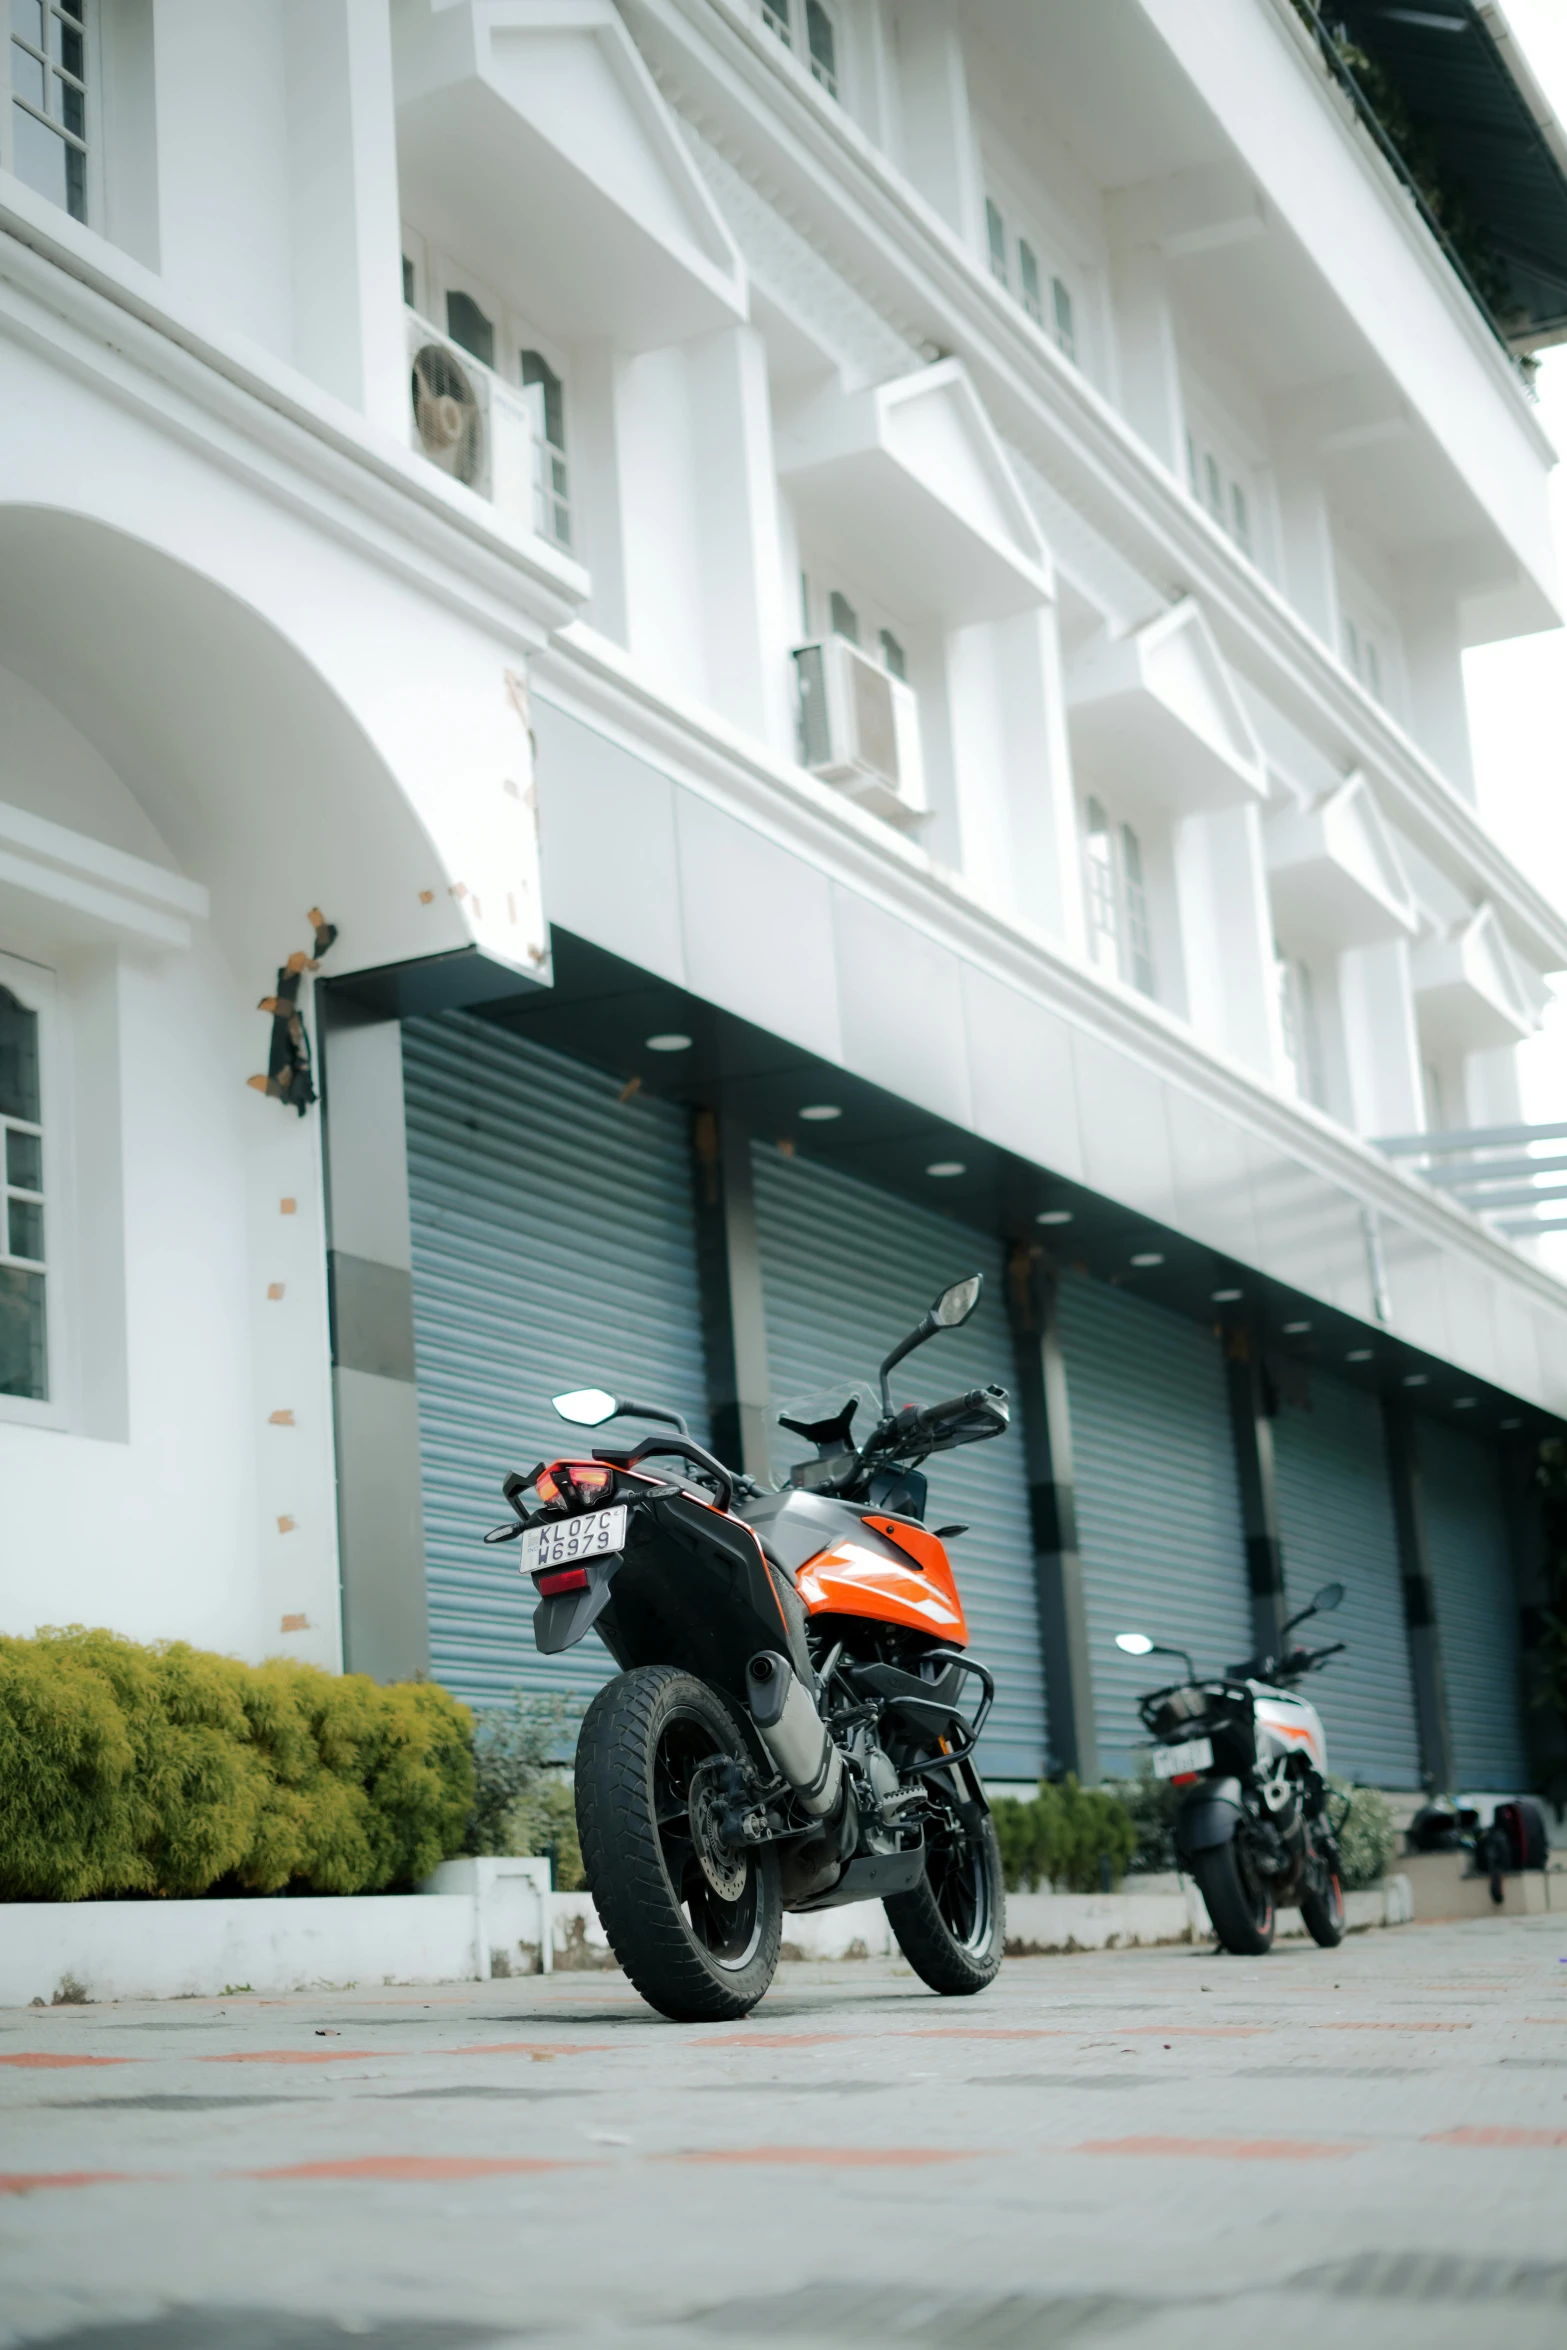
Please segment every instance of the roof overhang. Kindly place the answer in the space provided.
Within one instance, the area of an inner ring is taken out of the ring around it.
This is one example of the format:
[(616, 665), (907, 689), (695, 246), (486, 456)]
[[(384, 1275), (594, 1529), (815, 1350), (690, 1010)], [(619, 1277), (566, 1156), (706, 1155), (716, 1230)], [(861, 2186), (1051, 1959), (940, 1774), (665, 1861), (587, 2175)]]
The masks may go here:
[(797, 518), (814, 546), (841, 559), (896, 615), (956, 627), (1004, 618), (1049, 601), (1055, 592), (1049, 552), (998, 437), (961, 363), (949, 359), (882, 385), (846, 392), (835, 384), (780, 423), (777, 441), (779, 474)]
[(1498, 0), (1337, 0), (1324, 12), (1342, 24), (1391, 84), (1425, 146), (1490, 238), (1506, 289), (1479, 288), (1512, 348), (1525, 352), (1567, 339), (1567, 137), (1525, 59)]
[(624, 350), (655, 349), (717, 331), (746, 315), (745, 273), (738, 250), (612, 0), (461, 0), (436, 8), (427, 0), (401, 0), (393, 15), (400, 189), (405, 213), (546, 332), (564, 340), (603, 339)]

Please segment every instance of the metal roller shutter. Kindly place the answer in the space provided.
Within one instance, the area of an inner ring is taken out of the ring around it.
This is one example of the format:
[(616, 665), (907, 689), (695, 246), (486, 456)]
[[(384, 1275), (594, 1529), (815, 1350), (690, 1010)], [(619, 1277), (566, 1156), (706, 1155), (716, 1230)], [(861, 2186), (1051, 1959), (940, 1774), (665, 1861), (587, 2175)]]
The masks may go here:
[(1325, 1581), (1343, 1579), (1347, 1595), (1340, 1611), (1305, 1630), (1303, 1638), (1345, 1639), (1349, 1649), (1311, 1680), (1307, 1693), (1323, 1716), (1332, 1768), (1362, 1782), (1400, 1790), (1420, 1787), (1420, 1758), (1399, 1557), (1380, 1411), (1377, 1399), (1334, 1379), (1313, 1375), (1309, 1411), (1286, 1406), (1273, 1423), (1277, 1493), (1289, 1605), (1298, 1609)]
[[(1012, 1385), (1013, 1350), (1003, 1291), (1004, 1256), (999, 1241), (815, 1162), (786, 1158), (771, 1146), (757, 1145), (754, 1158), (771, 1387), (775, 1405), (840, 1380), (874, 1380), (876, 1363), (944, 1285), (972, 1270), (986, 1275), (981, 1304), (968, 1323), (909, 1358), (894, 1377), (896, 1398), (927, 1403), (992, 1381)], [(1002, 1779), (1034, 1779), (1046, 1765), (1047, 1723), (1025, 1464), (1020, 1435), (1010, 1434), (933, 1460), (928, 1523), (963, 1522), (972, 1529), (951, 1548), (975, 1656), (996, 1674), (999, 1694), (980, 1758), (989, 1774)], [(780, 1473), (800, 1454), (799, 1441), (777, 1430), (775, 1464)]]
[(622, 1104), (616, 1080), (469, 1015), (453, 1013), (404, 1025), (404, 1058), (421, 1452), (433, 1675), (476, 1706), (506, 1701), (516, 1689), (592, 1692), (613, 1668), (595, 1637), (558, 1659), (540, 1658), (532, 1641), (533, 1590), (518, 1573), (515, 1549), (483, 1549), (482, 1532), (507, 1514), (498, 1489), (503, 1473), (565, 1450), (570, 1437), (548, 1403), (552, 1393), (593, 1383), (675, 1406), (705, 1440), (707, 1420), (688, 1127), (684, 1112), (641, 1095)]
[(1113, 1646), (1116, 1632), (1138, 1629), (1189, 1649), (1202, 1673), (1222, 1668), (1248, 1655), (1253, 1641), (1242, 1522), (1219, 1346), (1207, 1328), (1103, 1284), (1069, 1274), (1060, 1291), (1061, 1332), (1069, 1395), (1078, 1526), (1101, 1766), (1109, 1773), (1129, 1775), (1134, 1742), (1144, 1737), (1134, 1700), (1168, 1674), (1167, 1660), (1127, 1658)]
[(1517, 1615), (1499, 1463), (1494, 1452), (1476, 1438), (1422, 1424), (1419, 1445), (1425, 1534), (1433, 1589), (1455, 1764), (1460, 1786), (1471, 1791), (1511, 1791), (1529, 1784), (1521, 1718), (1521, 1679)]

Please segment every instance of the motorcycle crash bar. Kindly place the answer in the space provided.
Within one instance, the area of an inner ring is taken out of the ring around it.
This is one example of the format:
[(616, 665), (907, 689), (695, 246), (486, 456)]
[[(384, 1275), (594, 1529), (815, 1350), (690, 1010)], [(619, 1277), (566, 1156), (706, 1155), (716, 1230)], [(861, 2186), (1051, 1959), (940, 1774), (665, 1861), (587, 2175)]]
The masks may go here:
[(752, 1657), (747, 1668), (747, 1701), (752, 1720), (775, 1765), (794, 1790), (805, 1811), (823, 1819), (838, 1807), (844, 1765), (803, 1683), (783, 1654), (765, 1650)]

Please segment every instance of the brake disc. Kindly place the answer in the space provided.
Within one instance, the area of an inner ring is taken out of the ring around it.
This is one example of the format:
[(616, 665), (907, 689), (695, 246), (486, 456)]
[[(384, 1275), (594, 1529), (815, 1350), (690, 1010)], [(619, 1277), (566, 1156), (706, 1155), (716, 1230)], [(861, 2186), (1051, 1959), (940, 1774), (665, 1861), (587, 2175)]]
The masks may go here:
[(722, 1822), (728, 1807), (728, 1792), (724, 1783), (730, 1768), (728, 1757), (714, 1756), (701, 1763), (692, 1774), (688, 1804), (689, 1819), (694, 1849), (705, 1878), (719, 1898), (732, 1903), (742, 1898), (748, 1879), (748, 1853), (734, 1849), (722, 1836)]

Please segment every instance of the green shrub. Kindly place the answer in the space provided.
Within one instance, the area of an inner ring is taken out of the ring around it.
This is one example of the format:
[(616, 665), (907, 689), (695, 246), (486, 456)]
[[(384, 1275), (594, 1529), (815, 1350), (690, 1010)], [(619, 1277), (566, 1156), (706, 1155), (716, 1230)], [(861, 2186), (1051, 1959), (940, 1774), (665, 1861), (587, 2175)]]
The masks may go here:
[(0, 1898), (54, 1900), (142, 1894), (188, 1897), (211, 1891), (353, 1893), (411, 1886), (460, 1846), (474, 1795), (469, 1712), (435, 1684), (375, 1684), (280, 1659), (255, 1668), (178, 1642), (145, 1648), (110, 1632), (73, 1627), (29, 1639), (0, 1638)]
[(1174, 1831), (1181, 1793), (1170, 1782), (1156, 1779), (1147, 1756), (1138, 1756), (1136, 1777), (1107, 1783), (1125, 1805), (1136, 1828), (1137, 1841), (1130, 1864), (1132, 1872), (1155, 1873), (1175, 1871), (1179, 1865)]
[[(1331, 1785), (1350, 1800), (1350, 1810), (1338, 1832), (1341, 1861), (1341, 1884), (1344, 1891), (1367, 1889), (1380, 1881), (1396, 1852), (1399, 1838), (1387, 1798), (1375, 1789), (1357, 1788), (1344, 1779), (1332, 1778)], [(1330, 1819), (1338, 1807), (1330, 1807)]]
[(526, 1696), (519, 1690), (510, 1706), (481, 1714), (474, 1733), (475, 1792), (466, 1849), (481, 1855), (519, 1854), (549, 1857), (556, 1890), (577, 1890), (585, 1882), (571, 1785), (560, 1769), (571, 1762), (582, 1706), (562, 1696)]
[(1006, 1884), (1010, 1890), (1033, 1890), (1042, 1885), (1073, 1892), (1101, 1891), (1107, 1869), (1112, 1884), (1122, 1877), (1138, 1843), (1138, 1830), (1124, 1801), (1112, 1791), (1082, 1788), (1071, 1775), (1060, 1782), (1042, 1782), (1034, 1799), (998, 1798), (993, 1807)]

